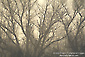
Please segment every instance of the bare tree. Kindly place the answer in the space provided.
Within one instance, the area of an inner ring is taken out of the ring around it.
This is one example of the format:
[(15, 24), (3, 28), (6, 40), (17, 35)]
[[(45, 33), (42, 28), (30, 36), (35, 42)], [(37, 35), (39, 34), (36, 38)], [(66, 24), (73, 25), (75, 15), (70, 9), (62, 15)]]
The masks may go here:
[[(8, 56), (13, 57), (44, 57), (46, 52), (47, 49), (48, 51), (48, 48), (52, 48), (54, 45), (54, 43), (58, 43), (56, 42), (63, 40), (65, 38), (67, 38), (69, 43), (72, 49), (72, 46), (74, 46), (76, 50), (75, 51), (79, 50), (78, 49), (77, 46), (78, 48), (77, 42), (78, 44), (78, 39), (77, 39), (79, 32), (83, 29), (85, 25), (84, 23), (85, 19), (85, 18), (78, 10), (78, 13), (76, 9), (75, 11), (74, 9), (73, 16), (71, 16), (66, 6), (66, 1), (62, 0), (64, 1), (46, 0), (44, 4), (42, 6), (38, 1), (40, 0), (1, 0), (0, 3), (1, 3), (0, 18), (0, 38), (1, 38), (0, 42), (0, 46), (1, 50), (5, 51), (4, 55), (5, 54), (8, 54), (5, 56), (10, 57)], [(80, 18), (78, 22), (74, 23), (74, 21), (76, 18), (76, 17), (79, 13)], [(75, 27), (73, 30), (71, 30), (72, 26)], [(76, 34), (73, 36), (71, 36), (73, 32), (74, 33)], [(74, 45), (71, 45), (72, 41)], [(9, 54), (7, 53), (5, 52), (9, 52)], [(58, 31), (59, 29), (60, 31), (60, 32)], [(82, 11), (84, 10), (79, 10)], [(63, 27), (64, 29), (61, 28)], [(73, 37), (75, 38), (70, 38)], [(82, 25), (83, 23), (84, 25)]]
[[(84, 39), (84, 36), (81, 36), (85, 33), (81, 31), (85, 30), (84, 29), (85, 25), (85, 17), (83, 11), (84, 13), (84, 3), (81, 3), (85, 1), (81, 0), (83, 1), (78, 0), (74, 1), (76, 0), (73, 0), (73, 8), (74, 12), (73, 10), (73, 16), (72, 13), (70, 13), (66, 7), (65, 8), (64, 4), (62, 4), (65, 9), (66, 13), (66, 14), (63, 19), (61, 16), (62, 20), (62, 23), (64, 26), (68, 40), (70, 48), (72, 48), (72, 51), (76, 52), (81, 51), (78, 49), (82, 47), (79, 46), (84, 43), (84, 41), (83, 43), (81, 39), (85, 40)], [(80, 37), (79, 38), (79, 36), (80, 36)], [(80, 45), (80, 43), (81, 43), (81, 44)]]
[[(55, 3), (55, 0), (53, 1), (46, 1), (46, 2), (45, 6), (41, 6), (37, 1), (38, 0), (32, 1), (34, 0), (11, 0), (13, 1), (9, 0), (2, 0), (0, 1), (1, 5), (1, 9), (0, 7), (1, 11), (0, 10), (1, 14), (0, 16), (1, 18), (0, 20), (3, 22), (0, 22), (0, 27), (3, 34), (2, 36), (1, 34), (1, 36), (3, 40), (2, 44), (3, 43), (5, 43), (1, 45), (0, 47), (5, 49), (5, 50), (9, 51), (12, 56), (15, 55), (14, 57), (21, 57), (20, 53), (21, 54), (23, 54), (21, 55), (26, 57), (28, 56), (39, 57), (43, 55), (45, 51), (49, 46), (55, 42), (59, 41), (66, 37), (67, 36), (62, 36), (62, 37), (58, 39), (53, 39), (56, 38), (55, 32), (57, 32), (54, 30), (58, 30), (56, 29), (60, 27), (57, 27), (54, 29), (56, 23), (60, 21), (59, 20), (60, 16), (59, 18), (60, 15), (62, 16), (64, 13), (61, 13), (60, 9), (63, 7), (59, 6), (60, 5), (62, 4), (58, 2)], [(36, 37), (34, 33), (36, 32), (35, 30), (36, 28), (38, 32), (37, 36)], [(56, 6), (57, 5), (56, 9), (53, 4), (54, 2)], [(59, 12), (62, 14), (59, 15), (59, 16), (58, 16), (57, 12), (58, 14)], [(19, 34), (19, 30), (20, 30), (22, 34)], [(19, 36), (19, 35), (23, 37), (21, 39)], [(3, 45), (4, 45), (6, 46), (4, 47)], [(25, 46), (24, 47), (24, 48), (21, 47)], [(4, 35), (5, 35), (5, 37), (3, 36)]]

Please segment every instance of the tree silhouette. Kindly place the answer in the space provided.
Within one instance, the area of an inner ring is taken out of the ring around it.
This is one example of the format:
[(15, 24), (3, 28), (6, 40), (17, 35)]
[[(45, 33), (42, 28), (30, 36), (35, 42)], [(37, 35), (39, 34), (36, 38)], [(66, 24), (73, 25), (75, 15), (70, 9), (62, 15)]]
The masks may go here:
[[(80, 9), (78, 9), (74, 10), (72, 17), (69, 12), (66, 4), (66, 0), (65, 2), (64, 1), (46, 0), (42, 6), (39, 2), (39, 0), (0, 0), (1, 7), (0, 8), (0, 38), (1, 36), (0, 45), (0, 51), (1, 57), (49, 57), (47, 56), (52, 57), (52, 56), (56, 57), (56, 55), (46, 55), (47, 52), (49, 52), (48, 54), (52, 53), (50, 52), (55, 50), (59, 51), (58, 46), (60, 44), (57, 42), (62, 41), (63, 44), (63, 41), (61, 40), (67, 39), (71, 49), (77, 51), (79, 51), (78, 47), (80, 46), (80, 44), (77, 44), (81, 42), (81, 41), (78, 41), (78, 36), (80, 35), (83, 40), (84, 33), (82, 31), (84, 30), (85, 24), (85, 18), (83, 13), (82, 12), (84, 11), (82, 7), (81, 12)], [(84, 46), (83, 44), (80, 48), (81, 50)], [(77, 19), (78, 15), (80, 16), (78, 21)], [(54, 48), (50, 51), (48, 50), (52, 48)], [(81, 32), (82, 32), (82, 34), (78, 34)], [(57, 49), (55, 46), (57, 44)], [(76, 21), (74, 23), (75, 19)], [(72, 27), (73, 29), (73, 30), (71, 29)], [(84, 42), (80, 43), (82, 44)], [(74, 33), (75, 35), (72, 34)], [(74, 27), (76, 28), (73, 28)], [(76, 48), (73, 48), (74, 47)]]
[[(55, 34), (55, 30), (52, 28), (56, 26), (53, 25), (56, 24), (59, 20), (58, 21), (59, 17), (56, 17), (59, 15), (55, 14), (62, 8), (58, 6), (61, 4), (58, 4), (57, 8), (58, 9), (54, 8), (53, 4), (50, 3), (53, 1), (47, 1), (45, 7), (41, 6), (37, 1), (37, 0), (34, 1), (28, 0), (29, 1), (25, 0), (2, 0), (0, 1), (1, 5), (1, 12), (0, 10), (1, 14), (0, 16), (1, 18), (0, 27), (3, 34), (1, 36), (3, 40), (2, 45), (0, 45), (1, 48), (9, 52), (11, 57), (23, 57), (21, 56), (29, 57), (27, 56), (34, 57), (38, 57), (42, 56), (47, 48), (52, 44), (57, 41), (59, 41), (66, 37), (67, 36), (63, 37), (59, 38), (61, 39), (55, 39), (54, 41), (55, 36), (56, 38)], [(35, 34), (34, 34), (37, 30), (38, 34), (37, 35), (39, 36), (35, 36)], [(19, 36), (20, 35), (23, 38), (20, 38)], [(20, 34), (19, 33), (19, 29), (20, 30)], [(3, 46), (4, 44), (5, 46), (5, 47)], [(36, 6), (37, 8), (34, 7)], [(55, 19), (56, 18), (58, 19)], [(25, 48), (22, 48), (23, 47)]]

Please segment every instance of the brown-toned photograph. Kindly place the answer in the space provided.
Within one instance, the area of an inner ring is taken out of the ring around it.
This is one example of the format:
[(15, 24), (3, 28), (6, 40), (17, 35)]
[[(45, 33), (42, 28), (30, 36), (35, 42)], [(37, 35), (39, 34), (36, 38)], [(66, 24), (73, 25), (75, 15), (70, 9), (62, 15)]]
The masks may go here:
[(85, 0), (0, 0), (0, 57), (85, 57)]

